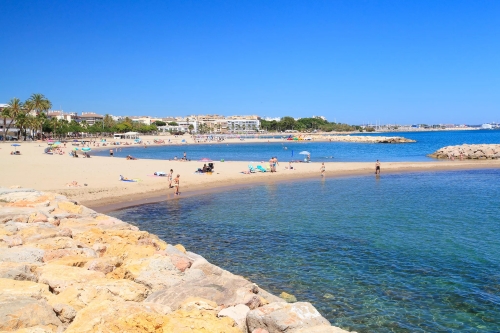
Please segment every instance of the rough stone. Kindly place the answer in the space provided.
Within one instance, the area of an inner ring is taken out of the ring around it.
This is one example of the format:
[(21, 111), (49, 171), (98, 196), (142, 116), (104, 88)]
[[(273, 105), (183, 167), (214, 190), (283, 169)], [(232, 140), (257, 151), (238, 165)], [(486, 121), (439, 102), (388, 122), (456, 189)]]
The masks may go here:
[(237, 325), (241, 332), (246, 333), (248, 330), (246, 322), (246, 318), (248, 313), (251, 309), (247, 306), (242, 304), (239, 304), (233, 307), (229, 307), (222, 310), (218, 313), (218, 317), (228, 317), (233, 319)]
[(0, 262), (0, 278), (16, 280), (21, 281), (30, 281), (37, 282), (38, 278), (35, 272), (39, 264), (11, 262)]
[(39, 273), (39, 283), (44, 283), (49, 285), (53, 293), (57, 294), (69, 287), (69, 286), (80, 283), (85, 283), (95, 279), (103, 278), (106, 276), (100, 272), (86, 270), (82, 268), (60, 265), (46, 264), (46, 265), (38, 268), (36, 273)]
[(291, 304), (283, 302), (284, 303), (271, 303), (262, 307), (250, 311), (247, 316), (247, 321), (248, 329), (251, 331), (258, 328), (265, 328), (271, 333), (280, 333), (284, 332), (291, 333), (296, 333), (302, 330), (316, 326), (325, 325), (327, 326), (331, 324), (309, 303), (305, 302), (299, 302)]
[(282, 292), (279, 296), (286, 301), (286, 302), (291, 303), (297, 302), (297, 300), (295, 296), (291, 294), (285, 293), (287, 292)]
[(18, 247), (11, 248), (0, 248), (0, 261), (11, 262), (18, 262), (33, 263), (42, 262), (43, 254), (44, 256), (44, 251), (40, 249), (25, 247), (22, 248)]
[(59, 303), (54, 305), (53, 309), (57, 316), (63, 324), (67, 324), (73, 321), (77, 313), (75, 309), (69, 305)]
[(2, 295), (0, 298), (0, 331), (11, 331), (23, 328), (27, 328), (38, 325), (47, 326), (54, 329), (63, 324), (61, 322), (57, 317), (52, 308), (46, 301), (42, 299), (38, 300), (31, 297), (26, 297), (6, 298)]

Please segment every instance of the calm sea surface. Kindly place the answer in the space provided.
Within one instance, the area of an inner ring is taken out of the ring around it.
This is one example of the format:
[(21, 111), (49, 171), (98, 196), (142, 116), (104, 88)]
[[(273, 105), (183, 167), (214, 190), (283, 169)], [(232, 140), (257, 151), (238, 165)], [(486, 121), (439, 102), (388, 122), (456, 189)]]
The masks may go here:
[[(469, 171), (383, 175), (379, 178), (369, 177), (333, 178), (263, 185), (221, 193), (215, 193), (126, 209), (110, 214), (158, 235), (169, 243), (180, 243), (214, 263), (232, 272), (246, 277), (275, 294), (285, 291), (294, 294), (298, 300), (312, 302), (334, 325), (360, 332), (500, 332), (500, 170), (477, 170)], [(416, 150), (413, 156), (421, 155), (443, 145), (426, 143), (426, 136), (439, 136), (439, 133), (412, 133), (424, 146), (433, 148)], [(387, 155), (390, 150), (402, 146), (383, 146)], [(449, 135), (466, 136), (466, 133), (449, 133)]]
[[(399, 144), (380, 144), (325, 142), (300, 142), (286, 141), (278, 143), (267, 143), (264, 139), (262, 143), (222, 144), (189, 144), (181, 146), (142, 147), (138, 146), (124, 149), (116, 153), (115, 156), (124, 157), (129, 154), (137, 158), (164, 159), (172, 159), (176, 156), (181, 159), (185, 150), (189, 159), (197, 160), (206, 157), (216, 161), (223, 159), (237, 161), (267, 161), (272, 156), (277, 156), (280, 161), (296, 160), (305, 157), (300, 152), (305, 150), (310, 152), (312, 161), (373, 161), (377, 159), (384, 161), (427, 161), (432, 160), (425, 156), (444, 146), (453, 145), (487, 143), (500, 143), (500, 130), (479, 130), (477, 131), (412, 132), (404, 133), (388, 133), (374, 134), (385, 136), (400, 136), (417, 140), (417, 143)], [(108, 150), (93, 153), (104, 156), (108, 155)]]

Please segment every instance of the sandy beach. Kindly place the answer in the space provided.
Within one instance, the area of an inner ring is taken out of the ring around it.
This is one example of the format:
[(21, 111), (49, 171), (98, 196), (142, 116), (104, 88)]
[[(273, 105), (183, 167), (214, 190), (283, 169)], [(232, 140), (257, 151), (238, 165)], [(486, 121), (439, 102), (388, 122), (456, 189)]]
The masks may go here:
[[(49, 155), (43, 153), (48, 144), (44, 142), (20, 142), (19, 150), (22, 155), (9, 155), (13, 148), (10, 143), (0, 143), (0, 185), (4, 187), (20, 186), (38, 190), (56, 192), (67, 196), (73, 200), (96, 209), (100, 207), (109, 211), (111, 207), (118, 208), (147, 202), (178, 198), (203, 192), (223, 190), (229, 187), (254, 185), (259, 183), (289, 181), (309, 178), (320, 177), (320, 162), (293, 163), (294, 170), (287, 169), (288, 163), (280, 163), (276, 173), (260, 173), (245, 174), (241, 172), (248, 169), (248, 162), (235, 161), (215, 162), (215, 171), (211, 174), (200, 174), (194, 172), (203, 166), (203, 162), (193, 161), (189, 162), (146, 159), (128, 160), (122, 157), (109, 157), (73, 158), (68, 155), (72, 145), (68, 144), (64, 155)], [(382, 163), (382, 175), (388, 173), (457, 170), (487, 168), (500, 168), (500, 160), (468, 161), (436, 161), (427, 162), (398, 162)], [(339, 177), (359, 175), (374, 176), (374, 162), (330, 162), (326, 164), (326, 177)], [(174, 169), (174, 176), (180, 173), (180, 196), (175, 197), (173, 189), (168, 188), (167, 177), (154, 177), (154, 171), (167, 171)], [(138, 182), (123, 182), (119, 180), (120, 175), (132, 179), (138, 179)], [(66, 186), (73, 181), (77, 182), (78, 187)], [(223, 143), (240, 142), (238, 138)], [(179, 156), (182, 156), (182, 148), (179, 146)], [(147, 142), (153, 138), (143, 138)], [(184, 137), (178, 137), (178, 143)]]

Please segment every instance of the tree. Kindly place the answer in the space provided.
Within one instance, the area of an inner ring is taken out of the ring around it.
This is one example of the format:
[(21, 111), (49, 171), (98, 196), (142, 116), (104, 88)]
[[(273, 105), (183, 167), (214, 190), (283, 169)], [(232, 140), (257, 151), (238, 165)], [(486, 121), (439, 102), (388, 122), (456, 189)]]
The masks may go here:
[(191, 135), (191, 133), (194, 129), (194, 125), (193, 124), (189, 124), (188, 128), (190, 133)]
[[(13, 123), (20, 115), (24, 113), (24, 108), (23, 104), (20, 100), (19, 98), (12, 98), (8, 104), (8, 106), (1, 111), (1, 115), (3, 119), (4, 126), (4, 130), (3, 138), (4, 142), (6, 140), (6, 136)], [(7, 119), (11, 120), (10, 121), (7, 125)]]
[(27, 102), (30, 104), (30, 108), (35, 111), (37, 115), (42, 112), (45, 112), (51, 108), (52, 106), (51, 102), (42, 94), (36, 93), (31, 95)]
[(179, 124), (177, 122), (173, 121), (174, 122), (169, 122), (168, 125), (171, 126), (179, 126)]
[(106, 114), (103, 119), (104, 125), (104, 127), (110, 129), (114, 127), (116, 123), (113, 119), (109, 114)]

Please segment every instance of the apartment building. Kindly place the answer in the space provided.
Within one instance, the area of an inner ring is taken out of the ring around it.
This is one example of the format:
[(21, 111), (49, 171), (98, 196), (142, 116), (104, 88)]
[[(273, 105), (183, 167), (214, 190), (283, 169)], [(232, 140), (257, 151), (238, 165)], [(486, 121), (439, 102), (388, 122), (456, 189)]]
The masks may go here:
[(77, 113), (75, 112), (65, 113), (61, 110), (51, 110), (47, 112), (47, 118), (51, 119), (55, 118), (59, 120), (65, 120), (69, 122), (73, 120), (75, 121), (79, 121), (79, 117)]
[(102, 115), (97, 114), (93, 112), (81, 112), (83, 113), (79, 116), (79, 120), (80, 122), (85, 121), (90, 126), (91, 126), (97, 122), (102, 122), (104, 118)]

